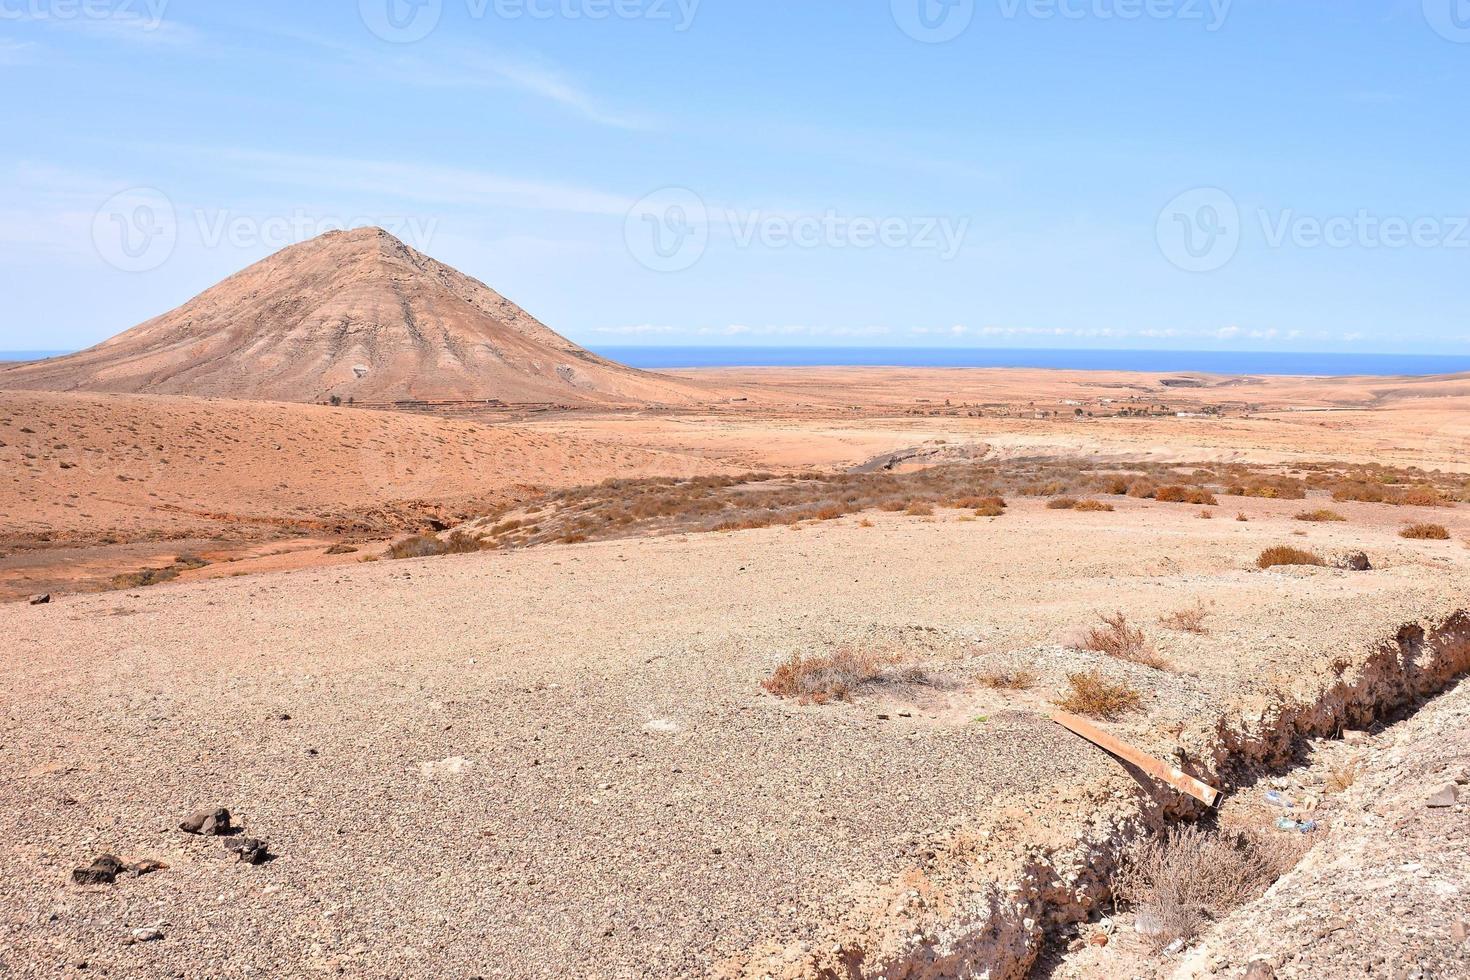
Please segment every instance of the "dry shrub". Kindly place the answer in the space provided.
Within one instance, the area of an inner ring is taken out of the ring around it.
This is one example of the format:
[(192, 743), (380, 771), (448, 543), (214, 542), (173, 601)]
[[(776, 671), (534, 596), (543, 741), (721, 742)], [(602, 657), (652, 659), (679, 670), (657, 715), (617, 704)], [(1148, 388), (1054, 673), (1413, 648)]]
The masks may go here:
[(1452, 507), (1454, 502), (1446, 500), (1440, 492), (1431, 487), (1421, 487), (1408, 488), (1400, 494), (1397, 501), (1400, 505), (1407, 506)]
[(1327, 563), (1320, 556), (1308, 551), (1289, 546), (1275, 546), (1262, 552), (1257, 561), (1257, 567), (1264, 569), (1280, 566), (1323, 566)]
[(1114, 719), (1141, 706), (1142, 699), (1138, 692), (1125, 684), (1115, 684), (1108, 681), (1099, 671), (1069, 674), (1069, 690), (1055, 703), (1065, 711), (1102, 719)]
[(980, 499), (974, 511), (975, 517), (997, 517), (1004, 516), (1008, 503), (1000, 497), (988, 497)]
[(766, 691), (778, 697), (796, 699), (798, 703), (823, 705), (833, 701), (849, 701), (863, 688), (884, 685), (920, 685), (933, 684), (934, 680), (924, 668), (898, 656), (867, 651), (840, 650), (832, 655), (805, 658), (798, 652), (782, 663), (761, 685)]
[(1268, 477), (1241, 484), (1232, 485), (1227, 492), (1232, 495), (1268, 499), (1287, 499), (1300, 500), (1306, 498), (1306, 487), (1301, 481), (1290, 477)]
[(460, 531), (455, 531), (445, 540), (431, 534), (418, 535), (393, 544), (388, 548), (387, 557), (395, 560), (420, 558), (454, 554), (466, 554), (487, 550), (485, 545), (479, 539)]
[(1198, 635), (1207, 635), (1208, 631), (1205, 622), (1209, 614), (1201, 602), (1196, 606), (1177, 611), (1160, 619), (1161, 625), (1172, 630)]
[(866, 528), (872, 528), (876, 525), (870, 520), (865, 518), (859, 522), (859, 527)]
[(1154, 498), (1161, 502), (1172, 503), (1184, 503), (1211, 506), (1217, 505), (1218, 501), (1214, 494), (1204, 488), (1173, 485), (1158, 488)]
[(1085, 648), (1121, 660), (1157, 669), (1165, 669), (1169, 664), (1151, 646), (1142, 630), (1130, 625), (1124, 613), (1120, 612), (1113, 615), (1100, 614), (1103, 626), (1090, 630), (1084, 644)]
[(1039, 680), (1038, 674), (1028, 669), (1019, 668), (1014, 670), (1004, 671), (992, 671), (981, 674), (979, 680), (982, 685), (991, 689), (1020, 691), (1029, 690), (1036, 686)]
[(1238, 522), (1249, 522), (1249, 517), (1243, 512), (1237, 513), (1236, 520)]
[(1400, 537), (1412, 540), (1430, 540), (1441, 541), (1450, 540), (1450, 535), (1447, 529), (1440, 524), (1420, 523), (1407, 526), (1400, 531)]
[(1298, 513), (1294, 519), (1305, 522), (1346, 522), (1346, 518), (1338, 512), (1324, 508)]
[(1099, 493), (1118, 496), (1126, 495), (1130, 487), (1129, 479), (1120, 475), (1114, 475), (1106, 478), (1099, 482), (1097, 489)]
[(1343, 793), (1356, 782), (1360, 771), (1358, 763), (1354, 762), (1331, 769), (1324, 782), (1327, 791), (1333, 793)]
[(1196, 514), (1196, 518), (1201, 519), (1210, 520), (1214, 518), (1213, 512), (1206, 510), (1201, 510)]
[(934, 509), (931, 504), (923, 502), (915, 502), (908, 505), (905, 512), (908, 516), (916, 516), (925, 517), (934, 515)]
[(181, 573), (208, 566), (211, 562), (193, 555), (176, 556), (173, 565), (162, 568), (150, 568), (131, 573), (125, 573), (114, 576), (110, 582), (111, 588), (119, 590), (148, 587), (177, 579)]
[(1077, 503), (1073, 509), (1080, 512), (1112, 512), (1116, 509), (1110, 504), (1093, 499), (1087, 499)]
[(1048, 501), (1046, 505), (1048, 509), (1057, 510), (1068, 510), (1075, 509), (1079, 502), (1076, 498), (1070, 497), (1056, 497)]
[(1157, 950), (1179, 939), (1190, 941), (1233, 910), (1257, 899), (1298, 862), (1312, 842), (1301, 834), (1271, 834), (1257, 831), (1211, 832), (1189, 824), (1137, 843), (1124, 857), (1113, 883), (1114, 897), (1153, 921), (1154, 927), (1145, 934)]
[(1400, 490), (1377, 483), (1361, 481), (1347, 481), (1333, 486), (1333, 499), (1337, 501), (1353, 501), (1388, 504), (1394, 506), (1415, 506), (1444, 507), (1453, 506), (1453, 502), (1435, 488), (1428, 486), (1415, 486)]

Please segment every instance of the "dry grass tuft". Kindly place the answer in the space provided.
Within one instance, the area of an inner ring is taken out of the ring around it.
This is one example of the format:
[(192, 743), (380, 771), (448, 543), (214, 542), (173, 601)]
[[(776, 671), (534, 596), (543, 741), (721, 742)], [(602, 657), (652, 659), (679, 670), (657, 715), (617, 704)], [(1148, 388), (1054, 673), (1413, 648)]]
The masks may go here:
[(1110, 616), (1105, 614), (1100, 616), (1103, 626), (1090, 630), (1084, 643), (1085, 648), (1121, 660), (1161, 670), (1168, 668), (1168, 662), (1155, 651), (1142, 630), (1130, 625), (1124, 613), (1120, 612)]
[(1115, 684), (1108, 681), (1098, 671), (1069, 674), (1069, 690), (1056, 702), (1057, 706), (1068, 712), (1103, 719), (1115, 719), (1139, 707), (1143, 700), (1138, 692), (1125, 684)]
[(934, 508), (931, 504), (920, 502), (916, 502), (908, 505), (905, 512), (908, 516), (919, 516), (924, 517), (933, 516), (934, 512)]
[(1137, 844), (1126, 856), (1112, 885), (1116, 899), (1133, 907), (1140, 918), (1146, 917), (1153, 926), (1146, 934), (1157, 950), (1177, 940), (1190, 941), (1232, 911), (1258, 898), (1298, 862), (1310, 846), (1310, 839), (1300, 834), (1272, 834), (1257, 832), (1210, 832), (1193, 825), (1180, 827)]
[(1329, 522), (1346, 522), (1346, 518), (1338, 512), (1328, 509), (1316, 509), (1318, 510), (1305, 511), (1297, 514), (1295, 519), (1299, 521), (1324, 523)]
[(1407, 526), (1400, 531), (1400, 537), (1412, 540), (1430, 540), (1441, 541), (1450, 540), (1450, 535), (1447, 529), (1441, 525), (1428, 523), (1420, 523)]
[(1093, 499), (1087, 499), (1077, 503), (1073, 509), (1080, 512), (1113, 512), (1115, 509), (1113, 505)]
[(1289, 546), (1275, 546), (1262, 552), (1257, 561), (1257, 566), (1263, 570), (1279, 566), (1325, 566), (1325, 560), (1314, 553)]
[(1070, 497), (1056, 497), (1048, 501), (1046, 505), (1048, 509), (1057, 510), (1070, 510), (1074, 509), (1078, 506), (1079, 502), (1076, 498)]
[(1198, 635), (1207, 635), (1209, 631), (1204, 623), (1210, 614), (1201, 603), (1193, 607), (1177, 611), (1160, 619), (1160, 623), (1166, 628), (1177, 631)]
[(854, 695), (865, 688), (886, 685), (914, 686), (935, 684), (934, 678), (922, 667), (902, 657), (865, 651), (841, 650), (832, 655), (806, 658), (798, 653), (781, 663), (761, 685), (766, 691), (778, 697), (796, 699), (798, 703), (823, 705), (833, 701), (851, 701)]
[(991, 671), (980, 675), (979, 679), (981, 684), (991, 689), (1020, 691), (1029, 690), (1035, 687), (1039, 680), (1039, 676), (1034, 672), (1024, 668), (1008, 671)]

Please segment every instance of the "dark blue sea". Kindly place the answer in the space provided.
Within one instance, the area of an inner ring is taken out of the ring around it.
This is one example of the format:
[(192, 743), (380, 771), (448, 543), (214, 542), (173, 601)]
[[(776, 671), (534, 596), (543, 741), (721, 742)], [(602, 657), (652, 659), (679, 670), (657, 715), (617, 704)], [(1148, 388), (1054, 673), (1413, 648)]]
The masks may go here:
[(0, 350), (0, 363), (7, 362), (32, 361), (60, 355), (67, 352), (55, 351), (8, 351)]
[[(1134, 371), (1154, 373), (1196, 372), (1225, 375), (1406, 376), (1470, 373), (1470, 356), (1443, 355), (1116, 350), (842, 347), (602, 346), (594, 352), (634, 367), (652, 370), (709, 367), (772, 367), (833, 366), (927, 367), (943, 368), (984, 367)], [(0, 362), (35, 360), (65, 352), (0, 351)]]
[(728, 347), (607, 346), (595, 348), (597, 354), (642, 369), (718, 367), (880, 366), (885, 367), (1015, 367), (1020, 368), (1133, 371), (1156, 373), (1196, 372), (1225, 375), (1388, 376), (1419, 376), (1470, 372), (1470, 356), (1392, 354), (1292, 353), (1183, 351), (936, 348)]

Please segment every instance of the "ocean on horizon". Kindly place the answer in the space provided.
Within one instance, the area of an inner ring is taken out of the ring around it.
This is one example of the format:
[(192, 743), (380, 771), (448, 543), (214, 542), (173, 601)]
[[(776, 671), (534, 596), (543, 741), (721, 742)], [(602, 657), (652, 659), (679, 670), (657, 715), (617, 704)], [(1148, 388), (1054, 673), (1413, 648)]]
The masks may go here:
[(1198, 373), (1227, 375), (1364, 376), (1424, 376), (1470, 372), (1470, 356), (1398, 354), (1120, 350), (845, 347), (609, 346), (598, 346), (593, 352), (633, 367), (649, 370), (731, 367), (891, 367), (914, 368), (1014, 368), (1123, 371), (1149, 373)]
[[(644, 370), (668, 370), (694, 368), (797, 367), (999, 368), (1125, 371), (1147, 373), (1198, 373), (1222, 375), (1359, 376), (1423, 376), (1470, 373), (1470, 356), (1405, 354), (1052, 349), (845, 347), (629, 346), (600, 346), (592, 349), (599, 355)], [(34, 361), (70, 353), (63, 351), (0, 351), (0, 363)]]

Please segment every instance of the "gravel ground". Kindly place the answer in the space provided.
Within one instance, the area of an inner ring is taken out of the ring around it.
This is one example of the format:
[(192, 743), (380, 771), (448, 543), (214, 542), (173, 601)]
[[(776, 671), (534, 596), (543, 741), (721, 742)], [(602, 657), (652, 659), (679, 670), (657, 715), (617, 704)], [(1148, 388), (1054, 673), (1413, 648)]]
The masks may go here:
[[(1465, 594), (1465, 549), (1457, 543), (1401, 542), (1385, 527), (1311, 528), (1315, 547), (1366, 546), (1381, 570), (1257, 572), (1250, 560), (1294, 529), (1286, 502), (1252, 502), (1252, 522), (1195, 520), (1194, 509), (1130, 503), (1114, 514), (1055, 513), (1026, 502), (998, 522), (875, 516), (802, 529), (632, 541), (327, 569), (0, 608), (0, 625), (12, 638), (0, 655), (0, 972), (26, 978), (82, 969), (111, 976), (689, 976), (754, 945), (819, 933), (834, 894), (910, 867), (920, 841), (1041, 785), (1087, 783), (1115, 770), (1107, 758), (1043, 720), (1066, 672), (1095, 664), (1145, 690), (1147, 710), (1118, 729), (1148, 741), (1173, 723), (1379, 638), (1405, 619), (1447, 610)], [(874, 644), (922, 655), (952, 682), (1021, 657), (1043, 676), (1033, 692), (912, 691), (819, 708), (773, 700), (758, 683), (784, 655)], [(1176, 665), (1169, 675), (1071, 650), (1068, 640), (1112, 608), (1127, 609)], [(176, 824), (194, 810), (220, 805), (279, 857), (259, 867), (236, 863), (218, 839), (185, 836)], [(104, 853), (165, 862), (169, 869), (109, 885), (73, 886), (70, 872)], [(1156, 618), (1198, 600), (1213, 601), (1210, 636), (1167, 633)], [(162, 939), (128, 944), (134, 929), (157, 929)]]

